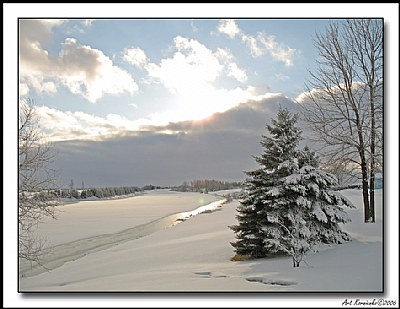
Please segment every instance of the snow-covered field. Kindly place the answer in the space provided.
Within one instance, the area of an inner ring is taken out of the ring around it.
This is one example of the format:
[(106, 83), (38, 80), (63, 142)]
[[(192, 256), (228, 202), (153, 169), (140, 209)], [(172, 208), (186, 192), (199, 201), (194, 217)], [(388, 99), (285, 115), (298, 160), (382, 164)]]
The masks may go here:
[[(325, 247), (306, 258), (299, 268), (291, 267), (291, 257), (234, 262), (229, 259), (235, 254), (229, 242), (234, 240), (233, 232), (227, 227), (237, 223), (235, 218), (237, 201), (215, 206), (213, 210), (198, 214), (194, 212), (190, 218), (187, 212), (223, 198), (219, 196), (191, 193), (182, 193), (159, 190), (145, 195), (121, 200), (84, 202), (62, 206), (58, 221), (44, 222), (38, 232), (52, 244), (65, 248), (65, 258), (61, 263), (49, 266), (56, 267), (49, 271), (42, 270), (33, 274), (27, 271), (19, 281), (19, 291), (151, 291), (208, 292), (231, 291), (298, 291), (377, 292), (382, 291), (383, 274), (382, 251), (382, 192), (377, 190), (377, 222), (373, 224), (362, 224), (361, 192), (357, 190), (342, 191), (358, 208), (349, 211), (353, 221), (343, 226), (353, 237), (353, 241), (344, 244)], [(139, 237), (117, 240), (122, 231), (129, 231), (128, 236), (137, 231), (137, 226), (150, 226), (160, 218), (182, 212), (187, 213), (173, 225), (167, 222), (168, 227), (160, 225)], [(66, 251), (77, 250), (77, 242), (84, 253), (75, 257)], [(91, 243), (98, 244), (100, 238), (103, 242), (103, 247), (87, 250)], [(86, 239), (83, 243), (78, 239)]]
[(166, 190), (159, 190), (153, 192), (149, 191), (142, 195), (124, 199), (88, 201), (83, 201), (76, 203), (66, 204), (57, 208), (57, 220), (50, 219), (46, 220), (44, 224), (39, 225), (37, 232), (38, 236), (46, 239), (49, 246), (52, 246), (96, 235), (113, 233), (149, 222), (167, 215), (190, 210), (220, 199), (212, 195), (193, 193), (180, 194)]

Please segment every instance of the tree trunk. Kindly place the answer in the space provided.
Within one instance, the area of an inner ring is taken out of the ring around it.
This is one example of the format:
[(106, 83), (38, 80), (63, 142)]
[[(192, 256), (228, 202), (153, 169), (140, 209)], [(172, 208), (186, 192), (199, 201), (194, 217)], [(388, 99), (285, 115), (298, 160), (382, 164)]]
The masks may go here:
[(360, 145), (358, 149), (360, 157), (361, 164), (362, 180), (362, 190), (364, 209), (364, 221), (365, 223), (370, 222), (370, 209), (369, 198), (368, 173), (367, 164), (365, 156), (364, 140), (363, 139), (362, 134), (359, 129), (358, 133), (359, 139), (359, 143)]
[(364, 214), (364, 221), (365, 223), (370, 222), (370, 210), (369, 199), (368, 184), (368, 180), (367, 165), (365, 161), (365, 157), (362, 157), (361, 163), (362, 175), (362, 188), (363, 194)]
[(302, 258), (299, 259), (294, 256), (292, 256), (293, 266), (294, 268), (299, 267), (300, 261), (301, 263)]
[[(371, 138), (370, 149), (371, 153), (370, 174), (370, 201), (369, 212), (370, 222), (375, 222), (375, 211), (374, 207), (375, 201), (374, 197), (375, 175), (375, 144), (376, 134), (375, 125), (376, 127), (375, 118), (375, 107), (374, 100), (375, 96), (373, 87), (370, 87), (370, 101), (371, 123)], [(374, 78), (374, 73), (373, 75), (373, 80)]]
[(371, 162), (370, 182), (370, 199), (369, 212), (370, 222), (374, 223), (375, 221), (375, 215), (374, 200), (374, 196), (375, 176), (375, 172), (373, 171), (373, 167)]
[[(364, 223), (370, 222), (370, 210), (369, 197), (368, 174), (368, 170), (367, 161), (365, 155), (366, 152), (361, 122), (359, 117), (358, 110), (354, 109), (356, 117), (356, 124), (359, 144), (358, 149), (359, 154), (361, 163), (362, 183), (363, 198), (364, 210)], [(355, 106), (354, 102), (352, 106)]]
[(375, 132), (374, 128), (375, 124), (374, 122), (374, 118), (372, 118), (373, 120), (371, 134), (371, 153), (370, 174), (370, 185), (369, 192), (370, 190), (369, 198), (370, 196), (369, 215), (369, 222), (375, 222), (375, 207), (374, 209), (375, 201), (375, 194), (374, 196), (375, 190), (374, 191), (375, 181)]

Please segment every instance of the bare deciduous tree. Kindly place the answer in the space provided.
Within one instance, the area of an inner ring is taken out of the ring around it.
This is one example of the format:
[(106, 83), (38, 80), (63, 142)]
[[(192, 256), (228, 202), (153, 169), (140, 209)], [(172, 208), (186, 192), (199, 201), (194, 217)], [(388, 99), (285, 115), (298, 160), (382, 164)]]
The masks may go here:
[(317, 62), (317, 67), (314, 72), (310, 72), (311, 78), (307, 85), (308, 91), (303, 104), (304, 118), (315, 134), (316, 139), (324, 143), (322, 151), (331, 164), (335, 166), (345, 166), (346, 170), (361, 171), (364, 212), (364, 222), (375, 222), (374, 197), (375, 174), (383, 165), (382, 155), (383, 111), (383, 20), (377, 19), (350, 19), (343, 23), (331, 24), (327, 29), (325, 34), (316, 34), (315, 44), (320, 56)]
[(19, 128), (18, 132), (19, 152), (19, 187), (18, 210), (19, 236), (19, 258), (32, 262), (39, 262), (39, 258), (44, 245), (43, 240), (36, 238), (33, 232), (36, 226), (41, 222), (44, 217), (51, 217), (55, 218), (55, 210), (54, 206), (58, 204), (56, 197), (50, 193), (50, 189), (55, 188), (55, 172), (50, 168), (53, 161), (54, 155), (50, 146), (45, 140), (39, 128), (37, 114), (31, 100), (20, 101), (19, 112)]

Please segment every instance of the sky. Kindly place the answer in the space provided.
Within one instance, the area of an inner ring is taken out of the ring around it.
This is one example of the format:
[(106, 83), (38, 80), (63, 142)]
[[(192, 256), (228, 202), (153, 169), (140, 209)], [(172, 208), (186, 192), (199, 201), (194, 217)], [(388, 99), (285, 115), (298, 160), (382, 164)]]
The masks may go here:
[[(255, 167), (252, 156), (260, 153), (258, 142), (265, 129), (265, 124), (277, 113), (277, 106), (290, 104), (303, 92), (308, 70), (312, 70), (316, 56), (313, 40), (315, 33), (323, 31), (330, 23), (343, 21), (338, 19), (270, 19), (262, 18), (212, 19), (188, 18), (176, 19), (19, 19), (19, 99), (31, 99), (35, 103), (41, 126), (48, 141), (53, 142), (58, 154), (55, 164), (63, 186), (72, 181), (94, 186), (144, 185), (150, 183), (158, 185), (177, 185), (186, 180), (208, 178), (237, 181), (246, 178), (244, 171)], [(232, 127), (214, 125), (216, 112), (236, 117), (227, 123)], [(258, 125), (250, 133), (241, 131), (246, 122)], [(197, 125), (186, 126), (188, 121)], [(260, 121), (254, 120), (262, 114)], [(212, 126), (213, 130), (203, 129)]]
[[(247, 178), (244, 172), (257, 168), (253, 156), (262, 153), (259, 142), (267, 124), (275, 117), (279, 106), (286, 105), (293, 113), (298, 111), (296, 102), (302, 100), (310, 72), (314, 71), (318, 54), (313, 42), (317, 33), (323, 34), (330, 24), (345, 22), (339, 18), (223, 18), (219, 17), (207, 18), (92, 18), (89, 14), (86, 18), (18, 18), (19, 74), (19, 102), (29, 99), (34, 102), (41, 127), (47, 141), (52, 142), (57, 154), (53, 168), (59, 172), (60, 187), (68, 186), (72, 180), (77, 184), (85, 183), (87, 187), (155, 184), (163, 186), (178, 185), (185, 181), (201, 178), (238, 181)], [(307, 126), (302, 135), (307, 140)]]
[(250, 100), (262, 100), (272, 93), (280, 93), (290, 98), (295, 98), (304, 91), (304, 83), (308, 73), (306, 69), (312, 69), (316, 53), (313, 43), (313, 35), (333, 21), (327, 19), (122, 19), (19, 19), (20, 66), (20, 98), (33, 98), (41, 117), (41, 124), (52, 141), (94, 139), (126, 131), (135, 131), (146, 125), (162, 125), (171, 122), (203, 119), (217, 112), (222, 112)]

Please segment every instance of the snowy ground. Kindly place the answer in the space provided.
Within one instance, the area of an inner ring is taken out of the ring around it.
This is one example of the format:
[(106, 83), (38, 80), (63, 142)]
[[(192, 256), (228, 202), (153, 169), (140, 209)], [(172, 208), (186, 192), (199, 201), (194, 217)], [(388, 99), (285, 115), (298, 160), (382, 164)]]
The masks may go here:
[[(215, 211), (196, 215), (172, 227), (159, 229), (146, 236), (113, 244), (100, 250), (94, 250), (71, 260), (67, 259), (51, 271), (45, 271), (33, 276), (28, 274), (19, 280), (20, 291), (168, 291), (190, 292), (253, 291), (279, 292), (283, 291), (348, 292), (382, 292), (382, 191), (377, 191), (376, 206), (377, 222), (373, 224), (362, 224), (361, 191), (357, 190), (342, 191), (358, 208), (349, 211), (353, 221), (343, 226), (353, 237), (353, 241), (340, 245), (325, 247), (315, 254), (309, 255), (299, 268), (292, 268), (291, 259), (287, 257), (239, 262), (229, 261), (234, 254), (229, 242), (234, 240), (234, 235), (228, 226), (236, 224), (235, 211), (238, 202), (234, 201), (223, 205)], [(57, 221), (43, 223), (40, 229), (40, 234), (48, 238), (51, 244), (75, 244), (78, 239), (85, 238), (88, 243), (109, 234), (111, 239), (124, 230), (150, 222), (175, 213), (195, 210), (198, 206), (222, 199), (222, 197), (193, 193), (182, 193), (160, 190), (142, 196), (121, 200), (85, 202), (63, 206)]]
[(47, 245), (52, 246), (96, 235), (114, 233), (131, 227), (140, 225), (168, 215), (184, 211), (191, 210), (219, 199), (215, 196), (206, 194), (191, 193), (181, 194), (167, 190), (158, 190), (154, 191), (148, 191), (143, 195), (133, 197), (124, 199), (104, 200), (88, 201), (81, 201), (77, 203), (72, 203), (57, 207), (57, 220), (50, 219), (46, 220), (44, 224), (39, 225), (37, 232), (38, 236), (47, 240)]

